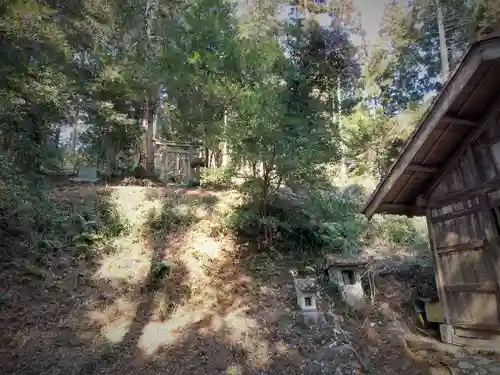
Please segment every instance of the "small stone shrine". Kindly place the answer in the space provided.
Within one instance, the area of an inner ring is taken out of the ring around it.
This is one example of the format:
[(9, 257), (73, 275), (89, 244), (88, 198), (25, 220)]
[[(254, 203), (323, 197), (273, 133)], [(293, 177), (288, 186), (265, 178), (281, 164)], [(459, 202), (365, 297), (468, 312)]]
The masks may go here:
[(71, 181), (78, 182), (87, 182), (94, 183), (98, 181), (99, 181), (99, 179), (97, 175), (97, 168), (95, 167), (91, 167), (83, 166), (85, 167), (80, 167), (78, 170), (77, 176), (70, 179)]
[(368, 261), (363, 259), (353, 258), (336, 255), (329, 255), (325, 257), (325, 270), (331, 283), (336, 286), (344, 302), (354, 309), (357, 310), (361, 310), (366, 306), (365, 297), (361, 281), (361, 276), (364, 271)]
[(318, 312), (317, 308), (318, 288), (317, 280), (315, 276), (305, 275), (302, 277), (296, 277), (299, 275), (295, 272), (292, 273), (294, 280), (294, 284), (297, 297), (297, 303), (301, 310), (301, 314), (306, 324), (310, 325), (319, 324), (325, 320), (322, 314)]
[(317, 300), (317, 283), (316, 278), (295, 278), (294, 281), (297, 297), (297, 302), (302, 311), (317, 311), (316, 298)]

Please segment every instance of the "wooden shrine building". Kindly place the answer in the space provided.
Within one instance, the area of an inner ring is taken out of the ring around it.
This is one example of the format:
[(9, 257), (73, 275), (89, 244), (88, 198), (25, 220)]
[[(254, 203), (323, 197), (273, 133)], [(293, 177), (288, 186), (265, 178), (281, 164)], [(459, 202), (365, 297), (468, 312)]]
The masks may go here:
[(376, 213), (385, 213), (427, 217), (431, 247), (434, 256), (439, 297), (444, 309), (445, 323), (441, 329), (446, 341), (458, 344), (465, 343), (500, 347), (500, 67), (500, 34), (492, 34), (472, 44), (461, 63), (450, 77), (416, 128), (399, 157), (371, 196), (364, 209), (364, 214), (369, 218)]

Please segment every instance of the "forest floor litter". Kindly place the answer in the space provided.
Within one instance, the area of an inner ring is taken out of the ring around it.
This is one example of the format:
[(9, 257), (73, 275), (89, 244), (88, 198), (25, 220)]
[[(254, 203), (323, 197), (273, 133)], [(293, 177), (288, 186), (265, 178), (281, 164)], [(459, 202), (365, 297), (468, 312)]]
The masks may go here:
[[(201, 374), (205, 375), (282, 374), (357, 374), (500, 374), (500, 359), (490, 354), (472, 353), (462, 348), (447, 346), (414, 330), (411, 312), (405, 302), (405, 285), (390, 277), (379, 280), (376, 301), (364, 312), (353, 312), (343, 307), (325, 286), (319, 304), (327, 322), (319, 326), (306, 326), (299, 320), (290, 268), (294, 267), (295, 262), (284, 254), (256, 252), (231, 237), (217, 234), (215, 217), (227, 214), (236, 193), (188, 189), (180, 191), (157, 187), (119, 186), (107, 188), (131, 227), (128, 235), (114, 240), (110, 247), (82, 255), (67, 254), (62, 250), (47, 254), (44, 266), (26, 260), (13, 262), (0, 271), (1, 338), (0, 343), (0, 362), (5, 374), (61, 375), (120, 374)], [(151, 218), (151, 213), (160, 211), (167, 195), (177, 195), (177, 213), (191, 216), (182, 226), (164, 237), (141, 229)], [(64, 194), (84, 194), (76, 188)], [(163, 268), (167, 274), (158, 277)]]

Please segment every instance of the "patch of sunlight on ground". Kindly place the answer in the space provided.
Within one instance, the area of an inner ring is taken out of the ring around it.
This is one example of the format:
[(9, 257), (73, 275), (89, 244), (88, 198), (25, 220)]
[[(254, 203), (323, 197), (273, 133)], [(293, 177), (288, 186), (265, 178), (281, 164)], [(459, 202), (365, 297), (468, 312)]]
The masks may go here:
[(197, 219), (201, 219), (201, 220), (209, 218), (210, 214), (204, 207), (198, 207), (195, 209), (195, 213), (194, 213)]
[(224, 318), (224, 324), (227, 331), (228, 329), (228, 337), (233, 344), (243, 347), (248, 353), (248, 358), (251, 363), (256, 366), (264, 366), (269, 360), (269, 346), (268, 341), (261, 336), (262, 327), (253, 319), (246, 316), (247, 308), (241, 308), (227, 314)]
[[(192, 229), (187, 233), (179, 244), (180, 248), (178, 256), (190, 274), (189, 283), (192, 293), (190, 298), (183, 301), (166, 321), (158, 321), (157, 317), (161, 316), (161, 300), (155, 303), (156, 308), (150, 321), (145, 327), (138, 345), (146, 356), (154, 355), (157, 351), (175, 344), (182, 339), (185, 329), (209, 317), (211, 322), (199, 329), (199, 334), (220, 333), (225, 333), (232, 344), (245, 348), (249, 354), (249, 360), (253, 365), (260, 366), (266, 364), (269, 358), (267, 341), (259, 334), (262, 330), (257, 321), (246, 316), (249, 307), (243, 306), (244, 300), (237, 303), (232, 299), (226, 300), (227, 304), (233, 304), (225, 315), (216, 312), (227, 309), (221, 297), (223, 290), (211, 283), (220, 276), (217, 272), (206, 274), (207, 267), (217, 271), (217, 263), (224, 262), (224, 258), (228, 253), (220, 251), (220, 245), (209, 237)], [(218, 261), (212, 263), (210, 259)]]
[(205, 269), (207, 265), (204, 261), (206, 257), (201, 256), (201, 244), (208, 243), (212, 247), (218, 247), (217, 243), (197, 232), (192, 227), (175, 246), (179, 248), (175, 255), (184, 265), (189, 275), (188, 283), (192, 293), (191, 297), (181, 302), (168, 319), (163, 321), (157, 318), (162, 316), (162, 310), (165, 310), (168, 297), (164, 294), (156, 296), (151, 320), (144, 328), (142, 335), (139, 341), (138, 346), (147, 357), (153, 355), (159, 350), (175, 344), (182, 338), (183, 330), (213, 314), (214, 310), (218, 307), (217, 300), (217, 290), (210, 286), (211, 278), (206, 275)]
[(156, 320), (161, 320), (164, 315), (166, 315), (171, 307), (172, 302), (173, 303), (170, 299), (169, 295), (166, 294), (161, 292), (156, 292), (153, 299), (153, 308), (152, 312), (151, 317)]
[(192, 204), (188, 203), (181, 203), (177, 205), (176, 206), (176, 211), (182, 215), (187, 216), (188, 216), (193, 212), (193, 208)]
[(189, 279), (192, 281), (197, 280), (201, 280), (206, 277), (205, 270), (203, 263), (192, 254), (185, 254), (180, 255), (180, 259), (183, 263), (186, 268), (189, 275)]
[(178, 246), (180, 251), (177, 252), (177, 257), (183, 264), (189, 274), (189, 278), (191, 283), (198, 282), (201, 280), (206, 279), (204, 259), (203, 258), (203, 254), (197, 249), (193, 245), (193, 239), (198, 235), (192, 228), (183, 235), (182, 240), (175, 246)]
[[(179, 342), (192, 326), (209, 317), (210, 323), (198, 329), (199, 334), (224, 334), (233, 345), (242, 347), (249, 353), (248, 360), (255, 366), (264, 366), (269, 360), (269, 344), (263, 335), (263, 328), (253, 319), (248, 316), (249, 306), (245, 299), (238, 299), (233, 290), (231, 283), (221, 284), (220, 266), (227, 263), (237, 249), (229, 240), (215, 239), (209, 236), (207, 230), (211, 214), (197, 212), (202, 219), (198, 224), (191, 227), (180, 237), (168, 244), (168, 252), (174, 255), (175, 259), (184, 265), (189, 276), (186, 286), (191, 290), (191, 294), (183, 300), (174, 303), (164, 291), (157, 292), (154, 296), (149, 321), (144, 327), (137, 347), (147, 356), (152, 356), (161, 349), (166, 348)], [(142, 187), (118, 187), (111, 192), (120, 212), (129, 222), (133, 229), (129, 235), (119, 239), (115, 243), (116, 252), (104, 258), (95, 276), (100, 279), (126, 281), (130, 283), (139, 284), (145, 280), (150, 268), (152, 250), (139, 238), (137, 230), (144, 224), (148, 212), (155, 208), (161, 208), (162, 194), (152, 194), (151, 189)], [(95, 311), (88, 314), (89, 319), (101, 326), (101, 334), (109, 341), (115, 343), (123, 340), (135, 316), (137, 306), (131, 302), (133, 298), (129, 295), (129, 299), (122, 297), (103, 311)], [(214, 208), (218, 214), (229, 213), (238, 196), (225, 192)], [(247, 283), (246, 277), (239, 277), (234, 283)], [(179, 204), (176, 209), (189, 211), (190, 207)], [(238, 368), (228, 369), (228, 373), (238, 373)], [(227, 270), (223, 272), (232, 274), (233, 270)]]
[(193, 237), (192, 242), (192, 246), (193, 250), (199, 252), (199, 253), (213, 259), (219, 258), (221, 251), (219, 243), (212, 238), (200, 233), (196, 233)]
[(275, 344), (275, 348), (278, 353), (283, 354), (288, 352), (289, 350), (288, 345), (282, 341), (279, 341), (279, 342)]
[(124, 281), (133, 284), (137, 284), (144, 281), (147, 278), (151, 263), (152, 249), (147, 249), (143, 243), (135, 242), (129, 237), (115, 241), (115, 247), (117, 251), (113, 254), (102, 259), (101, 264), (96, 273), (95, 278), (113, 281)]
[(112, 343), (117, 343), (122, 341), (129, 329), (136, 314), (137, 304), (125, 297), (120, 297), (111, 305), (106, 308), (102, 311), (91, 311), (87, 313), (87, 318), (92, 321), (92, 322), (101, 326), (101, 335), (108, 341)]
[(150, 321), (144, 328), (138, 343), (138, 346), (146, 356), (154, 355), (157, 351), (163, 348), (166, 348), (178, 342), (182, 337), (184, 329), (204, 319), (207, 315), (209, 311), (205, 309), (197, 309), (193, 310), (191, 304), (188, 302), (175, 310), (168, 320), (162, 322), (154, 321)]
[(151, 265), (152, 250), (140, 238), (139, 233), (145, 222), (149, 212), (154, 209), (161, 209), (162, 201), (162, 194), (153, 194), (152, 188), (129, 186), (112, 187), (111, 197), (117, 205), (117, 208), (121, 216), (131, 225), (132, 229), (129, 235), (118, 238), (113, 243), (114, 253), (103, 258), (94, 278), (115, 281), (123, 281), (134, 284), (138, 284), (146, 279)]
[(243, 370), (241, 366), (239, 365), (230, 365), (226, 370), (226, 375), (241, 375), (243, 374)]
[[(269, 361), (269, 345), (266, 339), (261, 336), (262, 328), (255, 320), (246, 316), (248, 308), (243, 307), (230, 312), (222, 316), (214, 312), (218, 306), (214, 305), (215, 299), (207, 300), (197, 296), (185, 301), (173, 313), (166, 321), (151, 320), (144, 328), (138, 343), (138, 346), (146, 356), (152, 356), (160, 350), (174, 345), (180, 341), (185, 333), (185, 329), (192, 326), (210, 316), (210, 322), (204, 327), (199, 330), (199, 334), (204, 334), (224, 332), (232, 345), (243, 347), (248, 353), (248, 360), (255, 366), (263, 366)], [(158, 316), (157, 311), (153, 316)]]
[(120, 342), (123, 340), (129, 329), (131, 324), (131, 321), (125, 318), (121, 318), (116, 321), (111, 323), (106, 326), (101, 330), (101, 334), (111, 343), (115, 344)]
[(140, 227), (144, 222), (146, 215), (154, 208), (161, 209), (162, 199), (162, 194), (153, 194), (154, 190), (151, 188), (136, 186), (118, 186), (112, 188), (112, 198), (114, 199), (118, 206), (119, 213), (134, 227)]

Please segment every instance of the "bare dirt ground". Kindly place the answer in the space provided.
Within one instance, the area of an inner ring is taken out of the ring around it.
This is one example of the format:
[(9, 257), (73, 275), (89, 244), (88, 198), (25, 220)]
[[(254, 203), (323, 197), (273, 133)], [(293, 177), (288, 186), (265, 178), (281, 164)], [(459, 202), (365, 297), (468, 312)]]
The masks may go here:
[[(174, 193), (164, 188), (130, 187), (112, 187), (112, 195), (131, 224), (130, 235), (115, 240), (110, 247), (97, 249), (90, 255), (70, 257), (61, 252), (47, 255), (49, 267), (40, 267), (27, 261), (13, 263), (0, 271), (0, 361), (3, 373), (28, 375), (151, 374), (287, 374), (451, 374), (447, 366), (421, 353), (412, 352), (403, 336), (411, 322), (395, 294), (381, 292), (375, 307), (362, 314), (348, 313), (325, 294), (322, 304), (327, 322), (323, 327), (305, 327), (297, 317), (292, 279), (288, 269), (294, 264), (285, 257), (251, 253), (243, 244), (237, 244), (232, 238), (214, 234), (214, 217), (228, 215), (228, 203), (234, 198), (229, 191), (220, 193), (195, 190), (181, 192), (176, 203), (178, 210), (192, 218), (167, 236), (141, 230), (154, 210), (161, 210), (165, 196)], [(167, 260), (171, 266), (170, 274), (161, 279), (155, 277), (157, 264)]]

